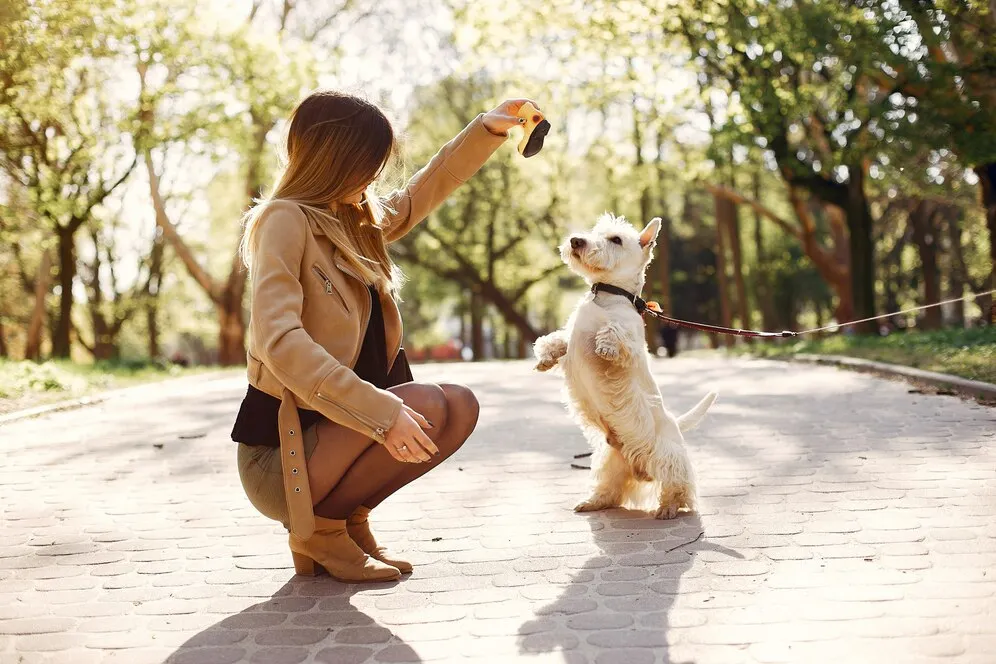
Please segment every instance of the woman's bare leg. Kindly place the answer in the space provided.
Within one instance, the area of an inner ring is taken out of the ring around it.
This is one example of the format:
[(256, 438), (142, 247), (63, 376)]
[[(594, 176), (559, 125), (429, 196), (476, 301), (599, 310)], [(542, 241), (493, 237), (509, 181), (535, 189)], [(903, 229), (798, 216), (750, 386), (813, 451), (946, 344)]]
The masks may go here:
[(440, 384), (446, 400), (446, 424), (440, 436), (433, 439), (440, 451), (440, 455), (427, 464), (403, 464), (402, 470), (391, 481), (363, 500), (361, 504), (372, 509), (398, 490), (431, 470), (458, 450), (472, 433), (478, 421), (479, 409), (478, 401), (470, 389), (460, 385)]
[(396, 461), (383, 446), (348, 428), (326, 421), (318, 425), (318, 444), (308, 462), (310, 483), (316, 515), (333, 519), (345, 519), (361, 505), (372, 508), (403, 486), (432, 469), (458, 449), (469, 436), (476, 424), (479, 409), (475, 396), (463, 386), (408, 383), (390, 389), (410, 407), (424, 415), (435, 426), (426, 432), (440, 450), (440, 455), (425, 463), (413, 464)]

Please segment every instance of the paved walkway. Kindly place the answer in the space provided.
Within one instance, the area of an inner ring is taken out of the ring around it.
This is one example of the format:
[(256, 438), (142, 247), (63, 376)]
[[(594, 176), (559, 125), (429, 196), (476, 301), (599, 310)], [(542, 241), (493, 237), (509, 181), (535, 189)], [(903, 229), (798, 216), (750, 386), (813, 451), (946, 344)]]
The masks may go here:
[(0, 533), (0, 662), (32, 662), (331, 663), (447, 661), (592, 663), (697, 662), (985, 662), (996, 662), (996, 411), (953, 398), (910, 394), (906, 385), (826, 368), (757, 361), (678, 358), (656, 364), (669, 407), (682, 411), (711, 387), (721, 390), (720, 401), (689, 443), (704, 495), (702, 514), (660, 523), (635, 510), (576, 516), (569, 509), (583, 494), (587, 473), (568, 467), (584, 443), (559, 404), (560, 377), (532, 374), (525, 363), (415, 368), (422, 379), (446, 377), (473, 385), (484, 404), (479, 431), (457, 456), (375, 512), (375, 532), (410, 555), (417, 568), (411, 579), (378, 588), (294, 577), (281, 529), (254, 512), (238, 485), (234, 447), (226, 438), (244, 385), (240, 379), (201, 380), (134, 392), (97, 406), (0, 427)]

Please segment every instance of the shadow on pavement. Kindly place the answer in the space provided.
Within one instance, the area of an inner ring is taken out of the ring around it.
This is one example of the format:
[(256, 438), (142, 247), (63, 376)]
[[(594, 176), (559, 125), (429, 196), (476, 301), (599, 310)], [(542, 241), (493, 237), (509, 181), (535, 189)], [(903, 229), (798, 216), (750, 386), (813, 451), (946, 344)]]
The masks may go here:
[[(583, 640), (587, 645), (584, 650), (612, 651), (614, 661), (626, 661), (630, 664), (649, 662), (675, 662), (668, 653), (670, 626), (689, 627), (699, 618), (691, 615), (671, 616), (671, 610), (676, 594), (687, 591), (681, 577), (701, 575), (693, 566), (696, 556), (706, 551), (734, 559), (743, 559), (739, 552), (705, 540), (704, 527), (698, 515), (688, 513), (674, 520), (662, 521), (651, 518), (645, 510), (615, 509), (581, 516), (588, 521), (593, 542), (600, 551), (581, 566), (563, 588), (559, 598), (535, 611), (535, 617), (522, 624), (518, 635), (520, 653), (531, 655), (561, 651), (565, 664), (589, 660), (575, 652)], [(551, 619), (562, 622), (568, 630), (550, 630)]]
[(375, 650), (392, 661), (422, 662), (413, 648), (402, 641), (390, 630), (351, 604), (351, 596), (360, 593), (391, 593), (397, 588), (398, 583), (355, 585), (344, 584), (325, 576), (310, 578), (294, 576), (269, 599), (227, 617), (196, 634), (181, 645), (165, 660), (164, 664), (225, 664), (239, 662), (252, 662), (262, 664), (292, 664), (306, 661), (327, 664), (348, 664), (369, 661)]

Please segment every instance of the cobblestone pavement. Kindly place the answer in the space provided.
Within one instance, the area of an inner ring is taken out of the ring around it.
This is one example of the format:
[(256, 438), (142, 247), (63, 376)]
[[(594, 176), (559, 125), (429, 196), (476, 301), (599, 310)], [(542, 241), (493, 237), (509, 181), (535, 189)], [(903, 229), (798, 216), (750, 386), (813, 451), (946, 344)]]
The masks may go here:
[(97, 406), (0, 427), (2, 531), (0, 542), (0, 662), (18, 662), (327, 663), (450, 661), (591, 663), (698, 662), (996, 662), (996, 411), (951, 397), (911, 394), (907, 385), (831, 369), (762, 361), (680, 358), (656, 363), (668, 406), (680, 412), (713, 387), (721, 399), (688, 441), (704, 494), (701, 514), (662, 523), (631, 509), (576, 516), (570, 509), (585, 491), (586, 472), (569, 468), (584, 442), (559, 403), (561, 377), (531, 373), (526, 363), (415, 367), (420, 379), (461, 381), (475, 387), (483, 404), (480, 428), (460, 454), (374, 512), (374, 530), (417, 564), (414, 576), (396, 584), (363, 587), (294, 577), (283, 530), (252, 510), (240, 487), (228, 433), (245, 384), (241, 377), (192, 380), (130, 392)]

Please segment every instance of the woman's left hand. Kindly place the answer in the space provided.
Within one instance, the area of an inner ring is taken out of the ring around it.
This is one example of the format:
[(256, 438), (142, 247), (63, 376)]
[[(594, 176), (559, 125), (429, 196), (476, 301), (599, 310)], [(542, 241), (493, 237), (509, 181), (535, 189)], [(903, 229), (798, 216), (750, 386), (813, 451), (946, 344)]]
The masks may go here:
[(528, 99), (522, 98), (506, 100), (484, 115), (483, 122), (486, 129), (493, 134), (500, 136), (507, 136), (509, 129), (524, 123), (525, 119), (516, 116), (523, 104), (528, 102), (539, 108), (535, 101)]

